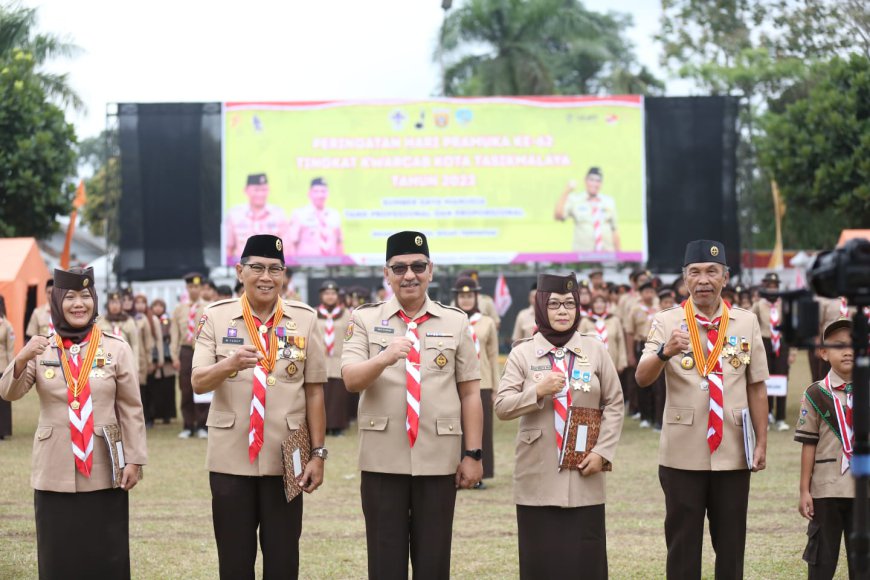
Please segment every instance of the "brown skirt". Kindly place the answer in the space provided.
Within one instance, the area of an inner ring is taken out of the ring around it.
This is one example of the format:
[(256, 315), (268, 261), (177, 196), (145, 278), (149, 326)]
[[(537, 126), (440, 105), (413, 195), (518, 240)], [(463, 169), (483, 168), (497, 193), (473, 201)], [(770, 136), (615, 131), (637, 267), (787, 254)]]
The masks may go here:
[(604, 579), (608, 577), (605, 524), (605, 504), (573, 508), (563, 508), (555, 506), (533, 506), (517, 505), (517, 512), (520, 578), (529, 580), (565, 578)]
[(130, 579), (129, 533), (129, 493), (120, 489), (107, 489), (93, 492), (65, 493), (35, 490), (34, 499), (37, 539), (39, 578), (43, 580), (107, 579), (105, 580)]
[(348, 393), (342, 379), (338, 378), (329, 378), (324, 386), (324, 400), (326, 412), (326, 429), (340, 431), (348, 428)]

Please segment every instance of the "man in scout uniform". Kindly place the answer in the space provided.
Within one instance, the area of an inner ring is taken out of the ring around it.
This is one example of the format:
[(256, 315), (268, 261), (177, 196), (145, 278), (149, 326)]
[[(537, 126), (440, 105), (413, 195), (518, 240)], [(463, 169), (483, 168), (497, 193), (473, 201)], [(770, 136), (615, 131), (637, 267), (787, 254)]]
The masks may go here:
[(194, 403), (191, 382), (193, 351), (197, 322), (200, 316), (201, 302), (201, 291), (203, 278), (201, 274), (193, 272), (184, 277), (189, 300), (176, 306), (171, 317), (170, 334), (170, 351), (173, 368), (178, 372), (181, 397), (181, 409), (184, 426), (178, 437), (184, 439), (190, 438), (195, 433), (198, 438), (207, 438), (207, 433), (205, 424), (208, 412), (208, 403)]
[[(767, 359), (768, 368), (771, 375), (777, 375), (788, 376), (790, 363), (790, 348), (785, 342), (781, 332), (782, 314), (782, 302), (779, 298), (772, 302), (763, 297), (752, 306), (752, 311), (758, 319)], [(786, 396), (775, 396), (768, 399), (769, 408), (773, 415), (770, 422), (776, 421), (775, 427), (777, 431), (786, 431), (790, 428), (785, 421), (786, 409)], [(780, 281), (779, 276), (774, 272), (769, 272), (763, 277), (762, 286), (766, 291), (775, 292), (779, 291)]]
[(335, 256), (340, 257), (344, 252), (340, 213), (336, 209), (326, 207), (329, 190), (326, 181), (320, 176), (311, 181), (308, 196), (311, 203), (304, 207), (294, 210), (291, 215), (287, 241), (288, 245), (288, 254), (296, 256)]
[(537, 282), (532, 284), (529, 294), (529, 306), (518, 312), (515, 321), (514, 329), (512, 335), (512, 342), (522, 339), (531, 337), (534, 333), (537, 326), (534, 315), (534, 307), (535, 297), (537, 290)]
[(799, 493), (799, 513), (808, 520), (808, 543), (803, 556), (808, 565), (808, 578), (813, 579), (831, 579), (835, 574), (840, 551), (841, 537), (845, 536), (849, 578), (857, 577), (850, 535), (853, 529), (853, 500), (855, 496), (855, 481), (850, 467), (854, 448), (852, 376), (855, 358), (851, 342), (852, 321), (844, 317), (829, 324), (823, 332), (823, 342), (826, 346), (820, 349), (819, 355), (832, 366), (822, 381), (815, 381), (803, 394), (794, 440), (802, 444)]
[(46, 304), (33, 310), (25, 332), (25, 342), (29, 341), (31, 337), (38, 335), (49, 337), (54, 334), (54, 326), (51, 319), (51, 308), (50, 308), (52, 289), (54, 285), (53, 279), (49, 278), (45, 284)]
[(603, 173), (599, 167), (592, 167), (588, 170), (585, 180), (585, 191), (576, 193), (576, 182), (571, 179), (556, 205), (554, 216), (557, 221), (565, 221), (568, 217), (575, 221), (573, 251), (580, 253), (620, 252), (620, 241), (617, 227), (616, 204), (612, 197), (600, 194)]
[(312, 458), (304, 465), (287, 465), (303, 490), (310, 494), (322, 484), (325, 458), (325, 415), (322, 386), (327, 378), (323, 342), (316, 326), (314, 309), (302, 303), (282, 300), (279, 296), (284, 269), (283, 242), (273, 235), (256, 235), (249, 237), (235, 270), (246, 291), (240, 299), (217, 302), (206, 309), (199, 323), (194, 360), (193, 384), (198, 393), (214, 391), (209, 418), (207, 464), (212, 494), (213, 521), (222, 579), (253, 578), (257, 549), (257, 529), (263, 556), (263, 578), (298, 578), (298, 545), (301, 532), (303, 507), (301, 495), (286, 501), (282, 444), (296, 429), (309, 429)]
[(729, 308), (721, 299), (721, 292), (729, 277), (723, 244), (708, 240), (696, 240), (687, 245), (682, 272), (691, 298), (684, 304), (656, 314), (636, 374), (637, 383), (641, 388), (650, 386), (664, 369), (666, 380), (666, 404), (659, 454), (659, 477), (666, 501), (667, 577), (673, 579), (700, 578), (704, 520), (708, 517), (713, 548), (716, 554), (715, 573), (717, 579), (741, 579), (743, 575), (747, 507), (750, 478), (743, 438), (743, 410), (748, 407), (756, 437), (751, 470), (765, 469), (767, 436), (766, 359), (757, 318), (751, 312), (735, 307)]
[(369, 578), (407, 578), (409, 547), (415, 578), (449, 578), (450, 552), (456, 488), (472, 488), (482, 478), (482, 410), (479, 390), (480, 368), (465, 312), (428, 299), (427, 290), (434, 274), (426, 237), (420, 232), (406, 231), (391, 235), (387, 241), (385, 274), (395, 295), (386, 302), (362, 305), (355, 309), (346, 334), (341, 369), (347, 390), (361, 393), (359, 411), (361, 488), (362, 506), (366, 524)]
[(226, 257), (228, 264), (232, 264), (240, 254), (249, 236), (269, 232), (276, 232), (280, 235), (285, 235), (288, 225), (288, 221), (284, 210), (277, 206), (267, 203), (270, 190), (266, 174), (262, 173), (248, 175), (244, 191), (249, 203), (235, 206), (228, 211), (225, 223), (226, 233)]

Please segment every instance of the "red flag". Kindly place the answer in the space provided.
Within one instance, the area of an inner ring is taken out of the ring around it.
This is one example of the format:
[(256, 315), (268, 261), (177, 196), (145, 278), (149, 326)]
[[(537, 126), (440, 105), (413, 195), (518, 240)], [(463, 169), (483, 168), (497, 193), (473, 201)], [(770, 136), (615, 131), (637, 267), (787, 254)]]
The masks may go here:
[(496, 283), (494, 300), (494, 304), (499, 315), (500, 316), (504, 316), (512, 304), (512, 298), (503, 273), (500, 273)]
[(73, 201), (73, 210), (71, 213), (64, 246), (60, 261), (61, 268), (65, 270), (70, 268), (70, 256), (71, 244), (76, 222), (78, 209), (82, 207), (86, 201), (85, 183), (81, 179), (76, 191), (76, 195)]

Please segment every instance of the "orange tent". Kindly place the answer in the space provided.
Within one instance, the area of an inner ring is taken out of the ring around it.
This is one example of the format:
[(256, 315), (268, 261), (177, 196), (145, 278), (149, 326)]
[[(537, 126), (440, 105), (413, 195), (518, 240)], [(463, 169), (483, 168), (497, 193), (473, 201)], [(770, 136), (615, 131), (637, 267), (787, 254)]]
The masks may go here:
[(28, 290), (34, 286), (37, 305), (45, 304), (44, 286), (50, 275), (34, 238), (0, 238), (0, 293), (5, 299), (8, 318), (14, 327), (16, 339), (15, 347), (16, 353), (22, 348), (26, 323)]
[(841, 231), (841, 235), (838, 242), (837, 247), (841, 247), (845, 244), (852, 239), (859, 238), (870, 240), (870, 230), (866, 229), (845, 229)]

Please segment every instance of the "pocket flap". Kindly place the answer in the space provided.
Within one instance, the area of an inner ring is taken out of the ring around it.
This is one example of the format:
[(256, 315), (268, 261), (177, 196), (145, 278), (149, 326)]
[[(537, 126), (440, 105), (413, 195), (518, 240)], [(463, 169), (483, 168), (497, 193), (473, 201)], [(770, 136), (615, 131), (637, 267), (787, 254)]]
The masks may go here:
[(734, 422), (738, 427), (743, 427), (743, 416), (742, 409), (732, 409), (732, 414)]
[(361, 415), (358, 418), (358, 423), (360, 430), (384, 431), (386, 428), (388, 423), (389, 417), (383, 416), (381, 417), (377, 416)]
[(105, 437), (105, 433), (104, 429), (107, 427), (113, 427), (117, 428), (117, 425), (95, 425), (94, 430), (94, 435), (101, 437)]
[(287, 427), (291, 430), (295, 430), (301, 428), (303, 424), (306, 420), (306, 414), (287, 414), (286, 417)]
[(527, 429), (519, 432), (519, 440), (524, 443), (531, 444), (542, 436), (542, 429)]
[(693, 425), (694, 408), (678, 408), (668, 407), (665, 412), (665, 421), (670, 424)]
[(41, 426), (37, 428), (36, 435), (37, 440), (44, 440), (50, 438), (52, 434), (53, 426)]
[(436, 419), (436, 430), (438, 435), (462, 435), (461, 420), (457, 418), (442, 418), (440, 419)]
[(456, 350), (456, 342), (454, 337), (425, 337), (424, 344), (424, 348), (428, 349), (445, 350)]
[(234, 412), (210, 410), (205, 426), (219, 428), (231, 428), (234, 424), (236, 416)]

